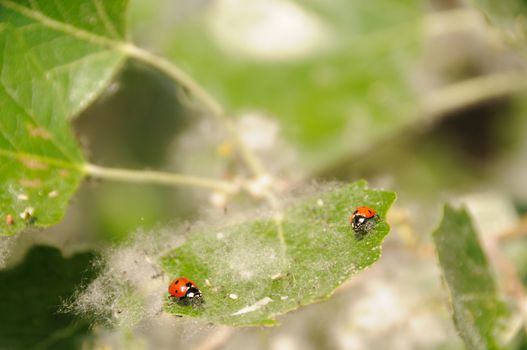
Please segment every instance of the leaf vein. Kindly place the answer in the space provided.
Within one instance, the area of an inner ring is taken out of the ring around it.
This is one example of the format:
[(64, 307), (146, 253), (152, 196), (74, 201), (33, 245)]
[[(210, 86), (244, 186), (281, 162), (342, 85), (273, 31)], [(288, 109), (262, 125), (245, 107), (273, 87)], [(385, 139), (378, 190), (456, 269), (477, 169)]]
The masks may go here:
[(59, 159), (38, 155), (30, 153), (21, 152), (17, 151), (15, 152), (3, 149), (0, 149), (0, 156), (18, 161), (20, 158), (24, 158), (33, 159), (51, 166), (54, 166), (60, 168), (66, 168), (74, 170), (83, 173), (83, 163), (69, 162), (63, 161)]
[[(42, 126), (42, 123), (38, 121), (34, 114), (31, 110), (26, 110), (23, 104), (19, 102), (15, 95), (1, 79), (0, 83), (4, 89), (5, 92), (15, 104), (17, 104), (22, 111), (26, 114), (28, 118), (32, 120), (35, 124), (49, 132), (50, 136), (50, 141), (65, 157), (69, 159), (70, 157), (68, 154), (56, 140), (53, 133), (48, 130)], [(39, 63), (37, 58), (34, 52), (31, 52), (30, 56), (34, 65), (44, 74), (44, 70)], [(61, 97), (63, 98), (59, 98), (59, 104), (62, 108), (64, 114), (66, 114), (66, 107), (63, 102), (64, 96)], [(55, 90), (59, 89), (57, 92), (60, 97), (62, 94), (59, 88), (56, 84), (54, 80), (50, 82)], [(20, 42), (24, 46), (28, 47), (27, 43), (23, 39), (20, 35), (16, 35), (16, 37)], [(32, 100), (35, 95), (32, 91)], [(31, 50), (25, 50), (28, 52)], [(34, 86), (33, 82), (31, 86)], [(50, 81), (49, 79), (45, 80)]]
[[(54, 137), (53, 133), (52, 133), (47, 129), (42, 126), (34, 117), (30, 112), (26, 110), (22, 104), (12, 96), (12, 94), (7, 88), (3, 81), (0, 78), (0, 86), (2, 86), (6, 96), (21, 109), (28, 118), (41, 128), (45, 130), (49, 133), (51, 138), (49, 140), (54, 147), (63, 154), (66, 159), (73, 160), (73, 158), (68, 155), (64, 150), (59, 147), (57, 142)], [(16, 147), (12, 147), (15, 149), (16, 151)]]
[(54, 74), (56, 74), (71, 67), (82, 63), (86, 63), (94, 61), (101, 58), (100, 56), (106, 55), (109, 52), (106, 50), (102, 50), (100, 51), (91, 53), (68, 62), (57, 65), (47, 70), (47, 73)]
[(25, 17), (36, 21), (40, 23), (44, 26), (58, 31), (67, 33), (77, 38), (103, 46), (114, 48), (118, 48), (124, 43), (121, 41), (117, 41), (113, 39), (107, 38), (92, 32), (82, 29), (70, 24), (61, 22), (47, 16), (42, 13), (21, 5), (9, 0), (0, 0), (0, 5), (1, 5)]
[(92, 0), (93, 3), (96, 9), (97, 14), (98, 16), (101, 20), (103, 24), (108, 31), (110, 35), (116, 39), (120, 38), (119, 34), (115, 28), (108, 15), (105, 8), (103, 3), (99, 0)]

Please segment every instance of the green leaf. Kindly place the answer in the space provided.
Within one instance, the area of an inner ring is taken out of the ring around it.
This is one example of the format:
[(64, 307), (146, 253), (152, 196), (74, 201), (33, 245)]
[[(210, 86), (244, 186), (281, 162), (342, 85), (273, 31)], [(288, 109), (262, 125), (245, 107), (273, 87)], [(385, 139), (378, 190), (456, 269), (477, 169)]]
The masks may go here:
[[(312, 1), (249, 1), (246, 6), (228, 6), (228, 1), (213, 2), (202, 11), (188, 14), (175, 25), (167, 53), (227, 106), (236, 112), (257, 110), (278, 120), (286, 140), (297, 148), (303, 166), (310, 170), (326, 166), (350, 154), (364, 151), (375, 142), (415, 119), (418, 99), (410, 84), (410, 70), (418, 62), (420, 49), (422, 3), (418, 0), (393, 1), (381, 0), (372, 1), (350, 0)], [(281, 17), (291, 16), (292, 26), (304, 23), (303, 34), (296, 38), (293, 29), (278, 33), (272, 25), (280, 25)], [(311, 50), (303, 49), (302, 43), (314, 46)], [(270, 49), (260, 48), (258, 44), (269, 45)], [(308, 36), (312, 33), (313, 43)]]
[(469, 216), (465, 209), (456, 210), (447, 205), (444, 209), (444, 216), (440, 225), (433, 235), (444, 278), (450, 292), (450, 297), (453, 310), (453, 316), (456, 327), (468, 349), (499, 349), (495, 335), (498, 327), (500, 318), (505, 315), (505, 307), (497, 297), (497, 290), (494, 278), (490, 271), (487, 259), (481, 247)]
[[(286, 246), (285, 255), (277, 235), (277, 227), (272, 219), (260, 218), (247, 222), (213, 229), (198, 229), (187, 242), (162, 258), (162, 265), (166, 273), (173, 278), (185, 276), (196, 282), (202, 291), (206, 303), (202, 308), (184, 307), (167, 300), (166, 309), (170, 313), (195, 317), (211, 322), (236, 326), (274, 325), (276, 317), (299, 307), (329, 298), (337, 287), (346, 281), (353, 275), (374, 263), (380, 256), (382, 243), (390, 228), (385, 221), (387, 211), (395, 199), (395, 193), (368, 189), (364, 180), (349, 185), (335, 188), (303, 200), (286, 210), (284, 215), (283, 228)], [(378, 212), (379, 218), (374, 227), (364, 236), (356, 236), (349, 225), (348, 219), (356, 206), (368, 205)]]
[(63, 302), (72, 296), (79, 283), (85, 282), (94, 277), (94, 272), (88, 272), (94, 257), (93, 253), (81, 253), (65, 259), (57, 248), (38, 246), (32, 249), (21, 264), (10, 269), (0, 271), (0, 328), (0, 344), (3, 349), (80, 349), (81, 342), (90, 331), (88, 322), (77, 320), (71, 316), (60, 312), (59, 308)]
[[(89, 104), (105, 87), (122, 63), (124, 55), (111, 48), (111, 44), (124, 38), (125, 29), (124, 20), (127, 1), (69, 1), (65, 0), (49, 1), (44, 0), (22, 1), (0, 0), (0, 104), (1, 108), (0, 125), (0, 234), (14, 234), (31, 222), (39, 226), (47, 226), (59, 221), (63, 214), (67, 202), (83, 177), (83, 157), (68, 124), (68, 120)], [(26, 214), (32, 212), (31, 218)]]

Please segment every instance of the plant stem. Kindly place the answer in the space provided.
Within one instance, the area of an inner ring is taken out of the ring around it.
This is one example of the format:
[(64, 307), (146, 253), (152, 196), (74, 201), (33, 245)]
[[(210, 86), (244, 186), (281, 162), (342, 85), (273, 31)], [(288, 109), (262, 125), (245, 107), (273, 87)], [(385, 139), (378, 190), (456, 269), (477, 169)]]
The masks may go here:
[[(227, 130), (231, 135), (240, 154), (255, 177), (267, 176), (267, 172), (257, 157), (243, 140), (234, 121), (227, 115), (222, 105), (188, 74), (175, 64), (161, 57), (155, 55), (131, 43), (124, 43), (117, 47), (130, 57), (134, 58), (155, 68), (166, 75), (186, 89), (206, 107), (216, 118), (222, 122)], [(128, 171), (118, 170), (104, 169), (105, 178), (123, 179), (125, 180), (132, 175), (133, 180), (129, 181), (140, 181), (142, 178), (146, 182), (189, 184), (199, 186), (215, 188), (231, 186), (230, 184), (212, 180), (208, 180), (172, 174), (154, 173), (150, 172), (143, 174), (149, 176), (147, 181), (144, 176), (137, 176)], [(275, 212), (274, 219), (277, 229), (277, 233), (283, 253), (283, 257), (285, 257), (287, 247), (285, 241), (282, 220), (282, 214), (277, 197), (272, 191), (268, 191), (265, 197), (268, 201)], [(102, 173), (98, 167), (97, 174)]]
[(129, 56), (147, 64), (155, 68), (186, 89), (205, 106), (208, 111), (222, 122), (235, 141), (238, 150), (252, 172), (256, 176), (262, 176), (267, 173), (259, 160), (243, 141), (234, 122), (226, 113), (222, 105), (188, 74), (175, 64), (161, 57), (155, 55), (131, 43), (124, 43), (117, 48), (121, 51)]
[(486, 101), (510, 95), (527, 89), (527, 70), (522, 70), (491, 74), (460, 81), (431, 91), (421, 99), (420, 118), (415, 118), (409, 123), (401, 125), (390, 136), (374, 141), (363, 149), (353, 154), (349, 154), (333, 162), (323, 169), (311, 174), (310, 177), (316, 177), (325, 176), (345, 164), (355, 163), (372, 156), (372, 151), (383, 149), (403, 139), (408, 139), (410, 134), (418, 134), (428, 126), (438, 122), (450, 113)]
[(169, 61), (161, 57), (155, 55), (131, 43), (124, 43), (120, 46), (120, 50), (129, 56), (145, 63), (157, 69), (165, 74), (173, 80), (187, 89), (199, 100), (203, 103), (206, 108), (216, 116), (223, 118), (224, 114), (224, 110), (221, 104), (217, 101), (200, 85), (188, 74), (176, 65)]
[(236, 191), (237, 187), (229, 182), (211, 179), (165, 172), (145, 170), (134, 170), (102, 167), (94, 164), (86, 164), (83, 169), (90, 177), (127, 182), (156, 184), (169, 185), (185, 185), (206, 188), (223, 192), (231, 193)]
[(465, 80), (439, 89), (430, 93), (424, 98), (423, 107), (425, 113), (436, 116), (441, 115), (488, 100), (508, 95), (521, 90), (527, 88), (527, 71), (512, 71), (514, 72), (496, 73)]

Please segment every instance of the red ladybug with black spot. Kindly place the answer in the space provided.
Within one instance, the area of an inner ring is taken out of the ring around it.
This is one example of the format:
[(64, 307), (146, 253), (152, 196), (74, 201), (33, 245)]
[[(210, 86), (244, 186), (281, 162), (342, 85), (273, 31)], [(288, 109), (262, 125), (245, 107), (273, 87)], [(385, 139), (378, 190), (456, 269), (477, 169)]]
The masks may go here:
[(201, 292), (196, 284), (192, 281), (185, 277), (180, 277), (173, 280), (170, 284), (168, 290), (171, 298), (181, 305), (187, 305), (198, 306), (204, 303), (203, 297)]
[(375, 210), (369, 207), (365, 206), (360, 206), (354, 211), (349, 220), (353, 230), (358, 234), (365, 234), (369, 232), (375, 224), (378, 218), (378, 216)]

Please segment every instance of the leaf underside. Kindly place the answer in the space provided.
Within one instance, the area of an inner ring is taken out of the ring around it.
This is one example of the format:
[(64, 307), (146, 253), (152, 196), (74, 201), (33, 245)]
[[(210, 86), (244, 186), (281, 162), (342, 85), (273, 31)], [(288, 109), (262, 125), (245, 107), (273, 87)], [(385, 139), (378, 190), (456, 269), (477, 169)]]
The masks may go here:
[[(380, 256), (381, 244), (390, 229), (385, 220), (387, 211), (396, 198), (394, 193), (368, 189), (364, 180), (349, 185), (334, 188), (319, 195), (304, 199), (285, 211), (283, 226), (286, 245), (285, 257), (277, 236), (277, 227), (272, 219), (258, 219), (245, 223), (227, 226), (216, 230), (202, 230), (193, 234), (187, 242), (162, 258), (162, 265), (166, 273), (173, 278), (185, 276), (195, 281), (202, 291), (206, 304), (201, 308), (180, 306), (168, 300), (165, 308), (167, 312), (178, 315), (185, 315), (216, 323), (237, 326), (275, 325), (275, 317), (299, 307), (329, 298), (336, 288), (358, 272), (374, 263)], [(356, 206), (367, 205), (378, 211), (379, 218), (373, 228), (363, 236), (356, 236), (347, 220)], [(244, 309), (252, 306), (256, 310)]]
[(499, 349), (495, 335), (500, 318), (505, 315), (506, 308), (497, 297), (497, 290), (494, 278), (491, 274), (487, 260), (478, 240), (476, 231), (466, 210), (456, 210), (447, 205), (444, 210), (444, 217), (438, 229), (434, 232), (433, 236), (444, 278), (449, 289), (455, 325), (468, 349)]
[(76, 189), (83, 176), (84, 159), (69, 126), (68, 120), (77, 114), (99, 95), (123, 62), (123, 55), (108, 47), (108, 40), (123, 40), (125, 35), (124, 19), (127, 1), (40, 0), (26, 1), (0, 0), (0, 214), (0, 235), (14, 234), (29, 225), (46, 226), (56, 223), (61, 219), (68, 201)]

